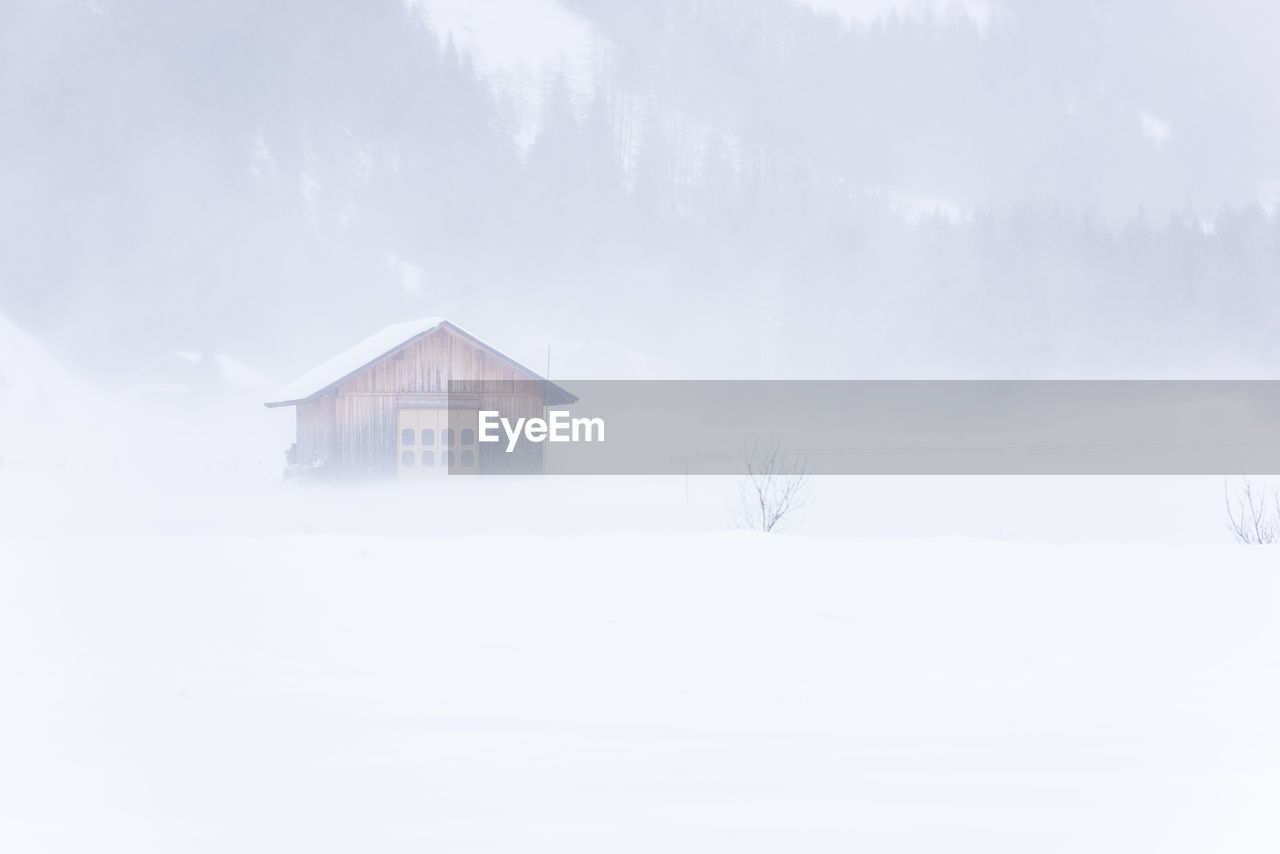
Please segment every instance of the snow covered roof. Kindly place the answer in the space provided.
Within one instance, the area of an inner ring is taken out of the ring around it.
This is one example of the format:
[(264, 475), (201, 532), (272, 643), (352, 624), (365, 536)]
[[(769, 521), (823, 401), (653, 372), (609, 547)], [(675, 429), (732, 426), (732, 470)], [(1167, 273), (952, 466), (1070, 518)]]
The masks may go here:
[(125, 387), (132, 390), (192, 393), (211, 382), (227, 388), (261, 391), (270, 387), (271, 381), (257, 370), (238, 360), (220, 353), (208, 354), (191, 351), (173, 351), (134, 371), (122, 380)]
[[(311, 400), (409, 343), (441, 327), (445, 327), (500, 357), (514, 367), (533, 378), (540, 378), (534, 372), (489, 347), (441, 317), (428, 317), (417, 320), (393, 324), (345, 351), (324, 362), (278, 390), (265, 405), (269, 407), (292, 405)], [(571, 402), (577, 398), (550, 383), (556, 402)]]
[(343, 352), (327, 360), (276, 391), (266, 405), (271, 406), (282, 406), (306, 401), (361, 370), (410, 341), (433, 330), (446, 321), (441, 317), (428, 317), (417, 320), (393, 324)]

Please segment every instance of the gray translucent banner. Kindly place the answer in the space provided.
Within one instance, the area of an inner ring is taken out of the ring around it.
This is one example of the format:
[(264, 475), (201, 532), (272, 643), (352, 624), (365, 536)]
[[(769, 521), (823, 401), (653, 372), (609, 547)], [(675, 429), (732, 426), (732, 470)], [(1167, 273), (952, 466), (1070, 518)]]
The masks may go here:
[[(559, 381), (553, 386), (541, 383), (468, 383), (451, 406), (478, 406), (493, 414), (486, 438), (501, 437), (482, 445), (481, 458), (495, 461), (483, 471), (513, 472), (502, 464), (502, 454), (540, 461), (531, 470), (554, 474), (740, 474), (751, 449), (778, 445), (785, 467), (803, 466), (810, 474), (1280, 474), (1280, 381)], [(559, 441), (534, 441), (541, 431), (518, 432), (511, 453), (511, 429), (530, 414), (528, 405), (503, 405), (539, 393), (553, 401), (576, 395), (577, 402), (546, 406), (544, 419), (556, 422)], [(506, 427), (492, 426), (494, 417), (509, 419)], [(572, 419), (580, 419), (575, 442)]]

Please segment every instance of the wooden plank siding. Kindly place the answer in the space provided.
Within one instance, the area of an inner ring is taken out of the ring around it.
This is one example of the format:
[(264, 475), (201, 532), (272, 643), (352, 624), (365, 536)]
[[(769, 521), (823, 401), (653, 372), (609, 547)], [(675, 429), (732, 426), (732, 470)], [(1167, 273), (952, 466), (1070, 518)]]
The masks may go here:
[(334, 459), (335, 439), (334, 396), (324, 396), (313, 401), (297, 404), (296, 409), (297, 462), (304, 465), (314, 460), (330, 461)]
[[(544, 417), (545, 411), (539, 381), (447, 328), (439, 328), (381, 359), (319, 398), (297, 406), (297, 441), (300, 461), (320, 458), (334, 475), (347, 479), (395, 477), (398, 457), (398, 410), (406, 407), (443, 408), (448, 406), (500, 410), (508, 417)], [(505, 442), (479, 444), (478, 469), (485, 473), (542, 471), (543, 445), (522, 441), (511, 455), (505, 452)]]

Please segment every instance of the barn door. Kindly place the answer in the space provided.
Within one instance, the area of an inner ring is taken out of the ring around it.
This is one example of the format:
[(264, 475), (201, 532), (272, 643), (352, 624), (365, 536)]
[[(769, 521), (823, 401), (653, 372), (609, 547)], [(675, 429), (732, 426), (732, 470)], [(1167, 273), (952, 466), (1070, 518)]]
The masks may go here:
[(447, 474), (475, 474), (478, 470), (478, 457), (476, 439), (478, 414), (476, 410), (416, 409), (400, 409), (398, 415), (398, 478), (403, 481), (432, 479)]
[(451, 409), (446, 412), (442, 411), (442, 449), (449, 474), (474, 474), (478, 472), (478, 446), (477, 442), (478, 410), (464, 409)]
[(430, 409), (400, 409), (398, 416), (398, 477), (401, 481), (430, 479), (443, 475), (446, 470), (443, 466), (440, 451), (440, 410)]

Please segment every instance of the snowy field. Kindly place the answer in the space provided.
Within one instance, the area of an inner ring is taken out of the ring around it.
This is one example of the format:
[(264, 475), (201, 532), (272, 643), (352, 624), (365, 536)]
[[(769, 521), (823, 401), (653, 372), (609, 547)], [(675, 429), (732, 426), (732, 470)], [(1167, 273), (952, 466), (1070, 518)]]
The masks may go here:
[(1275, 851), (1280, 839), (1273, 806), (1280, 794), (1280, 636), (1275, 553), (1232, 546), (1042, 545), (956, 539), (908, 542), (724, 533), (421, 537), (364, 535), (9, 537), (0, 540), (0, 664), (6, 696), (0, 714), (0, 848), (7, 851), (164, 852), (391, 851)]
[(1280, 794), (1280, 591), (1275, 550), (1231, 545), (1222, 527), (1221, 478), (820, 478), (792, 534), (764, 535), (730, 530), (733, 478), (483, 478), (427, 488), (315, 488), (280, 483), (280, 460), (292, 426), (256, 405), (225, 421), (178, 410), (91, 431), (12, 418), (0, 423), (0, 685), (0, 852), (681, 851), (1274, 852), (1280, 844), (1273, 806)]

